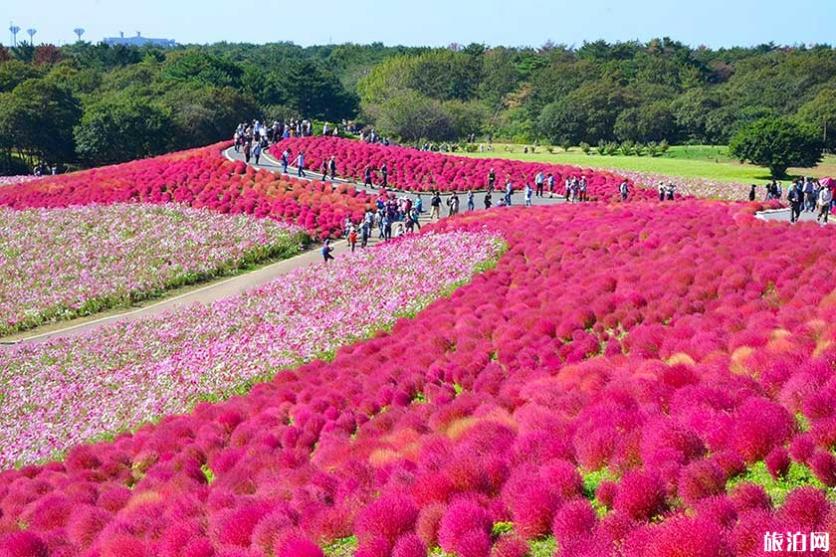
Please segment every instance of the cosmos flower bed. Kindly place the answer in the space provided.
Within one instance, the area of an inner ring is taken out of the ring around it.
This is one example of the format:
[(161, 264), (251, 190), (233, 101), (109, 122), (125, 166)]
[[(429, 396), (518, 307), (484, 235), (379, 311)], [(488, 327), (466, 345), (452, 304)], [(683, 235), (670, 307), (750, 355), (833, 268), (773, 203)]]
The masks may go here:
[(26, 182), (38, 179), (40, 177), (29, 175), (20, 175), (16, 176), (0, 176), (0, 186), (4, 186)]
[[(657, 188), (660, 181), (666, 185), (670, 183), (675, 184), (677, 192), (683, 195), (704, 198), (738, 201), (748, 200), (750, 185), (742, 183), (726, 182), (696, 178), (686, 178), (645, 172), (618, 170), (620, 174), (628, 178), (634, 183), (646, 188), (652, 189)], [(757, 187), (757, 201), (763, 200), (765, 192), (763, 185)]]
[(30, 328), (51, 320), (66, 319), (132, 303), (168, 289), (210, 278), (271, 257), (286, 257), (297, 253), (306, 237), (301, 229), (263, 219), (258, 220), (245, 216), (232, 217), (178, 205), (117, 204), (55, 209), (33, 209), (17, 211), (0, 207), (0, 327), (0, 335)]
[(0, 204), (18, 209), (37, 207), (59, 207), (97, 203), (108, 204), (122, 202), (164, 203), (173, 201), (197, 208), (206, 208), (223, 213), (245, 213), (299, 225), (315, 237), (339, 236), (347, 216), (359, 221), (369, 203), (369, 196), (350, 187), (340, 186), (333, 192), (331, 186), (277, 176), (267, 171), (256, 171), (241, 162), (233, 163), (222, 157), (220, 152), (225, 143), (128, 163), (57, 176), (45, 177), (35, 181), (0, 188)]
[(760, 222), (737, 206), (686, 200), (660, 213), (655, 204), (562, 206), (485, 212), (441, 221), (437, 230), (481, 229), (485, 224), (504, 235), (509, 248), (496, 267), (384, 335), (340, 349), (332, 362), (312, 362), (221, 404), (207, 404), (108, 442), (74, 448), (64, 461), (0, 473), (0, 549), (65, 555), (130, 556), (322, 556), (321, 546), (358, 543), (358, 557), (416, 557), (437, 546), (460, 557), (523, 556), (533, 539), (552, 539), (560, 556), (667, 556), (762, 555), (764, 532), (831, 532), (836, 531), (836, 511), (824, 488), (836, 485), (835, 267), (834, 228)]
[(453, 233), (413, 236), (354, 254), (341, 255), (333, 264), (303, 267), (243, 295), (222, 300), (209, 305), (193, 304), (153, 318), (107, 326), (84, 336), (18, 346), (0, 351), (0, 395), (4, 404), (0, 419), (0, 467), (6, 468), (16, 463), (29, 463), (102, 434), (123, 430), (155, 417), (184, 411), (200, 397), (215, 399), (273, 374), (277, 369), (293, 366), (392, 323), (398, 315), (415, 312), (444, 291), (469, 278), (475, 267), (498, 255), (498, 239), (485, 233)]
[[(339, 176), (362, 181), (367, 165), (375, 171), (386, 162), (389, 173), (388, 181), (391, 187), (404, 190), (428, 192), (437, 189), (443, 191), (460, 191), (486, 189), (489, 170), (493, 168), (496, 175), (496, 189), (503, 189), (506, 177), (510, 178), (515, 189), (522, 190), (526, 182), (533, 187), (535, 175), (539, 172), (554, 174), (558, 193), (563, 194), (565, 190), (564, 180), (568, 177), (586, 177), (588, 181), (588, 194), (590, 199), (612, 201), (619, 199), (619, 186), (624, 178), (612, 173), (579, 168), (573, 166), (526, 162), (502, 159), (474, 159), (399, 147), (376, 145), (345, 139), (330, 137), (306, 137), (283, 140), (270, 148), (269, 153), (277, 159), (288, 146), (294, 154), (304, 151), (307, 168), (319, 169), (323, 161), (335, 155)], [(637, 188), (631, 188), (630, 199), (652, 199), (654, 193)], [(374, 183), (379, 183), (379, 176)]]

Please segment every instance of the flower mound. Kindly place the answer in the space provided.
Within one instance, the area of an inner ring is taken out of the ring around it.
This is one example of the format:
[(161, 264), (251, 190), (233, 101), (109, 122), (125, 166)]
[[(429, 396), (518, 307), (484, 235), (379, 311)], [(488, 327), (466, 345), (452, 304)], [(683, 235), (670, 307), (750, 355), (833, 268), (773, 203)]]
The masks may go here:
[(350, 187), (340, 186), (334, 189), (328, 184), (303, 181), (265, 171), (257, 171), (241, 162), (230, 162), (219, 154), (225, 143), (127, 163), (41, 179), (0, 188), (0, 205), (18, 209), (40, 207), (66, 207), (71, 205), (110, 204), (124, 202), (168, 203), (173, 201), (197, 208), (205, 208), (222, 213), (244, 213), (298, 225), (315, 237), (336, 237), (341, 233), (346, 217), (358, 222), (371, 202), (369, 196)]
[[(65, 460), (0, 472), (0, 532), (15, 535), (27, 518), (43, 512), (43, 520), (28, 522), (27, 540), (60, 555), (157, 555), (178, 540), (188, 541), (191, 555), (270, 555), (287, 536), (324, 545), (356, 535), (359, 556), (416, 555), (439, 548), (462, 557), (523, 555), (525, 540), (556, 533), (559, 555), (761, 555), (764, 532), (832, 532), (836, 510), (819, 476), (831, 482), (836, 352), (836, 229), (803, 224), (794, 227), (755, 220), (751, 206), (687, 200), (660, 211), (655, 203), (563, 205), (465, 214), (436, 224), (433, 232), (490, 230), (503, 235), (509, 247), (496, 266), (391, 330), (338, 350), (332, 361), (315, 360), (225, 402), (204, 405), (112, 440), (74, 448)], [(786, 497), (771, 499), (776, 490), (763, 459), (777, 472), (785, 462), (783, 448), (791, 459)], [(317, 550), (304, 542), (303, 555)]]
[[(527, 182), (533, 188), (535, 175), (539, 172), (552, 173), (555, 178), (557, 192), (564, 193), (564, 180), (569, 177), (586, 177), (588, 184), (588, 194), (591, 200), (615, 200), (619, 198), (619, 186), (623, 178), (610, 172), (585, 169), (572, 166), (525, 162), (503, 159), (478, 159), (421, 151), (409, 148), (367, 144), (362, 142), (332, 137), (307, 137), (282, 140), (268, 150), (277, 159), (287, 147), (294, 153), (305, 152), (306, 167), (319, 169), (324, 161), (335, 155), (340, 176), (363, 182), (367, 166), (376, 172), (385, 162), (389, 172), (388, 182), (393, 188), (415, 192), (480, 190), (486, 188), (489, 171), (493, 167), (496, 177), (496, 188), (503, 189), (506, 177), (510, 179), (515, 189), (521, 190)], [(649, 190), (631, 188), (630, 199), (652, 199), (655, 194)]]

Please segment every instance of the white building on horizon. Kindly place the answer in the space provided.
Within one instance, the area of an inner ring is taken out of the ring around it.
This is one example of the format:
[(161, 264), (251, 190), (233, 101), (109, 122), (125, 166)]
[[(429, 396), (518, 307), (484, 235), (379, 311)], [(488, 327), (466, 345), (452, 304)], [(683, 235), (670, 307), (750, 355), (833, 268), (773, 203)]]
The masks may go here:
[(177, 45), (176, 41), (169, 39), (153, 38), (143, 37), (138, 30), (135, 37), (125, 37), (124, 33), (120, 32), (118, 37), (107, 37), (103, 39), (103, 42), (111, 46), (119, 45), (126, 46), (147, 46), (145, 45), (157, 46), (167, 48), (174, 47)]

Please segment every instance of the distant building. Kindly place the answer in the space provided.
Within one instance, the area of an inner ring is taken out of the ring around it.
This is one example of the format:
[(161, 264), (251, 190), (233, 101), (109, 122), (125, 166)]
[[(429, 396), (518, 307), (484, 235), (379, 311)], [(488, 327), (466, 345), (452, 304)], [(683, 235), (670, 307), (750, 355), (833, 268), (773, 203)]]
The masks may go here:
[(128, 46), (143, 46), (148, 45), (162, 47), (164, 48), (177, 46), (174, 40), (168, 39), (152, 38), (142, 37), (139, 31), (134, 37), (125, 37), (123, 32), (120, 32), (120, 37), (108, 37), (103, 39), (103, 42), (111, 46), (119, 45)]

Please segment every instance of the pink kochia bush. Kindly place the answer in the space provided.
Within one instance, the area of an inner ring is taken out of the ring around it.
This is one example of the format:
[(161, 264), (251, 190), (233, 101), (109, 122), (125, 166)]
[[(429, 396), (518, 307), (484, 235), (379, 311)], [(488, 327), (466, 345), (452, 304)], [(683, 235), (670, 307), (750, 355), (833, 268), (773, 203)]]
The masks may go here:
[(65, 207), (73, 205), (105, 204), (131, 202), (162, 203), (175, 202), (223, 213), (245, 213), (298, 225), (315, 237), (339, 236), (347, 217), (359, 221), (370, 202), (368, 195), (346, 186), (338, 186), (333, 192), (330, 184), (303, 181), (265, 171), (257, 171), (241, 162), (231, 162), (221, 156), (222, 144), (132, 162), (62, 175), (46, 177), (33, 181), (0, 188), (0, 205), (18, 209), (40, 207)]
[[(504, 236), (509, 248), (495, 267), (386, 333), (339, 349), (331, 362), (313, 361), (223, 403), (205, 404), (109, 441), (72, 448), (64, 460), (0, 472), (0, 554), (20, 548), (51, 555), (318, 555), (316, 547), (356, 534), (359, 556), (417, 555), (438, 546), (461, 557), (521, 556), (529, 539), (554, 533), (560, 556), (761, 555), (764, 532), (834, 532), (836, 513), (822, 482), (832, 477), (832, 410), (836, 405), (836, 255), (832, 252), (836, 229), (758, 221), (749, 206), (685, 200), (660, 211), (656, 204), (562, 206), (491, 211), (445, 219), (434, 230), (491, 230)], [(765, 458), (778, 477), (785, 464), (784, 448), (794, 467), (805, 467), (805, 485), (789, 487), (783, 502), (761, 486)], [(511, 522), (514, 532), (496, 526)]]
[[(416, 149), (365, 143), (351, 140), (331, 137), (307, 137), (282, 140), (268, 150), (277, 159), (286, 148), (290, 148), (294, 154), (304, 151), (307, 168), (319, 169), (324, 161), (335, 155), (339, 176), (363, 181), (366, 168), (370, 167), (375, 173), (385, 162), (389, 172), (388, 183), (392, 188), (416, 192), (481, 190), (486, 189), (489, 171), (493, 167), (496, 177), (495, 187), (500, 190), (504, 188), (506, 178), (510, 178), (515, 190), (522, 190), (527, 182), (533, 188), (537, 172), (552, 173), (555, 177), (557, 193), (563, 194), (565, 190), (564, 181), (569, 177), (586, 178), (588, 183), (588, 196), (594, 200), (615, 200), (619, 198), (619, 186), (624, 178), (616, 174), (606, 171), (583, 169), (574, 166), (524, 162), (504, 159), (478, 159), (421, 151)], [(631, 182), (630, 199), (652, 199), (656, 194), (649, 189), (633, 188)]]

